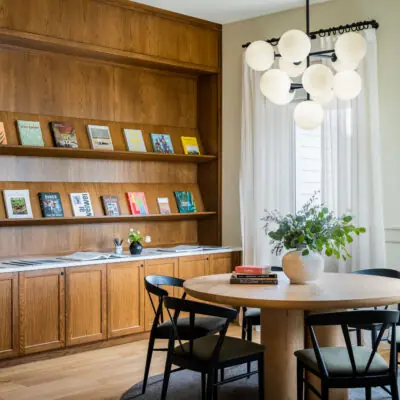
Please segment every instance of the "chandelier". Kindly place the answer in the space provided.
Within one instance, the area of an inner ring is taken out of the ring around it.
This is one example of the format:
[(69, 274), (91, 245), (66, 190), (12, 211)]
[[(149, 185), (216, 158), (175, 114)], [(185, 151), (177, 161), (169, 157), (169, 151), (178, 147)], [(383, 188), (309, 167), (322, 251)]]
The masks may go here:
[[(375, 28), (379, 26), (376, 21), (369, 21), (354, 23), (350, 25), (310, 32), (310, 0), (306, 0), (306, 33), (299, 30), (289, 30), (278, 39), (273, 39), (265, 41), (261, 40), (243, 45), (246, 49), (245, 58), (247, 65), (255, 71), (265, 71), (261, 77), (260, 88), (263, 95), (273, 103), (279, 105), (286, 105), (294, 100), (296, 90), (303, 89), (307, 92), (307, 99), (296, 105), (294, 112), (294, 118), (297, 125), (302, 129), (311, 130), (320, 126), (324, 118), (324, 107), (330, 104), (334, 98), (344, 101), (349, 101), (358, 97), (362, 90), (362, 78), (356, 70), (367, 52), (367, 44), (365, 39), (358, 31), (367, 29), (370, 25)], [(311, 52), (311, 40), (336, 33), (340, 34), (335, 44), (334, 49)], [(327, 63), (311, 63), (311, 57), (316, 57), (326, 59)], [(301, 83), (293, 83), (292, 78), (301, 77)], [(272, 68), (276, 58), (279, 58), (278, 68)], [(277, 47), (279, 54), (273, 48)]]

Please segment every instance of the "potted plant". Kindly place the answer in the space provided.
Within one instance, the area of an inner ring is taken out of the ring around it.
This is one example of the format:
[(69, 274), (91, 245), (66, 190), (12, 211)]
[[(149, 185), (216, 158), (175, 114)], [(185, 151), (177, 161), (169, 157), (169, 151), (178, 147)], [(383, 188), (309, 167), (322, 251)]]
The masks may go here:
[(145, 243), (151, 243), (151, 237), (149, 236), (143, 237), (139, 231), (132, 228), (131, 228), (128, 235), (128, 241), (130, 244), (129, 249), (131, 254), (134, 255), (139, 255), (142, 253), (143, 247), (141, 243), (144, 239)]
[[(266, 222), (264, 228), (267, 235), (271, 238), (272, 254), (280, 255), (284, 249), (287, 250), (282, 259), (283, 270), (292, 283), (303, 283), (317, 280), (324, 271), (324, 260), (322, 253), (329, 257), (334, 256), (338, 259), (346, 260), (352, 257), (345, 246), (353, 242), (354, 235), (359, 235), (366, 232), (365, 228), (357, 227), (352, 224), (353, 217), (349, 215), (338, 217), (323, 204), (317, 202), (318, 193), (314, 193), (308, 202), (296, 213), (283, 216), (277, 211), (267, 211), (267, 215), (262, 220)], [(278, 227), (274, 230), (270, 229), (274, 226)]]

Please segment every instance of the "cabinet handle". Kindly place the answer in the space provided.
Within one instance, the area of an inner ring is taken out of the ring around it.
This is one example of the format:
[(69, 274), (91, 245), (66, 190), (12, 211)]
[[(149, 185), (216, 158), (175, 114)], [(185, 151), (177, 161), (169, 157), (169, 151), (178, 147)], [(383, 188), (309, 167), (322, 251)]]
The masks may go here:
[(145, 264), (140, 264), (140, 268), (141, 266), (143, 269), (144, 265)]
[(64, 272), (61, 272), (60, 275), (63, 276), (64, 276)]

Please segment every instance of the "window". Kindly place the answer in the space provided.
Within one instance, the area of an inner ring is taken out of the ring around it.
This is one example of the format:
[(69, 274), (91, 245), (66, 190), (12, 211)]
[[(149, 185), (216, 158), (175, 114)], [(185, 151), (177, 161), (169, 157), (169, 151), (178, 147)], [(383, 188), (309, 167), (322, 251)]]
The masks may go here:
[(321, 127), (313, 131), (306, 131), (296, 127), (295, 130), (295, 155), (296, 159), (295, 163), (296, 173), (296, 186), (295, 190), (296, 202), (296, 210), (300, 209), (309, 199), (315, 191), (321, 191), (321, 171), (322, 167), (321, 160)]

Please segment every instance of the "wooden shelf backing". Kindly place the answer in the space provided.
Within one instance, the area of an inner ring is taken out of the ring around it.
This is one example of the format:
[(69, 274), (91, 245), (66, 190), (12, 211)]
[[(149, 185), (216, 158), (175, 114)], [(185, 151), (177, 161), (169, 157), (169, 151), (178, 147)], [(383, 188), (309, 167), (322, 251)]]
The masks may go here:
[(0, 42), (4, 45), (16, 46), (29, 49), (48, 51), (52, 52), (93, 59), (101, 61), (112, 62), (125, 65), (133, 65), (137, 66), (190, 74), (197, 75), (219, 73), (219, 68), (186, 62), (176, 61), (171, 59), (115, 49), (101, 46), (70, 41), (53, 37), (1, 28), (0, 31)]
[(96, 217), (74, 217), (52, 218), (13, 219), (0, 219), (0, 227), (32, 226), (64, 225), (85, 224), (113, 223), (136, 222), (158, 222), (162, 221), (166, 222), (171, 221), (198, 220), (203, 220), (215, 216), (217, 212), (199, 212), (195, 213), (183, 213), (148, 215), (125, 215), (112, 217), (106, 216)]
[(43, 147), (23, 146), (19, 145), (13, 146), (6, 145), (0, 147), (0, 155), (28, 156), (41, 157), (77, 158), (88, 159), (126, 160), (133, 161), (151, 161), (166, 162), (189, 163), (206, 163), (214, 160), (218, 157), (210, 155), (199, 155), (169, 154), (149, 152), (138, 152), (120, 151), (116, 150), (112, 151), (85, 149), (77, 149), (50, 147)]

